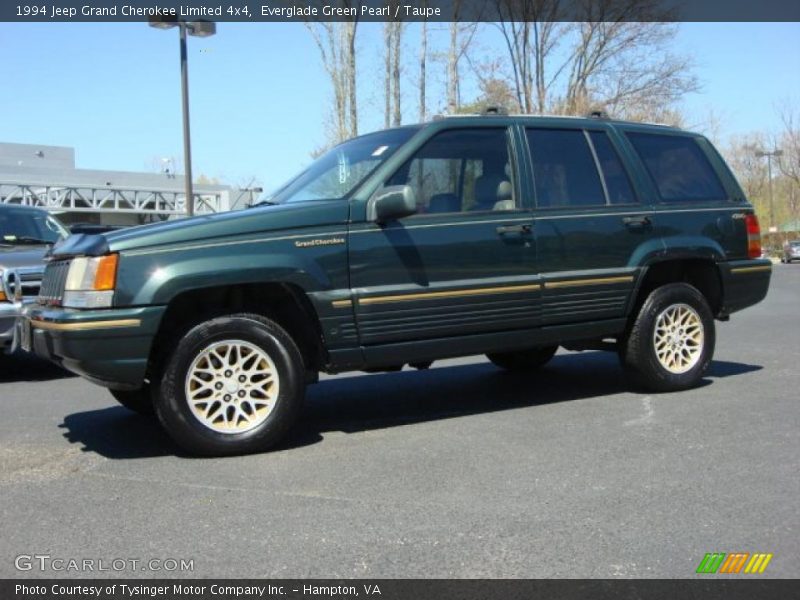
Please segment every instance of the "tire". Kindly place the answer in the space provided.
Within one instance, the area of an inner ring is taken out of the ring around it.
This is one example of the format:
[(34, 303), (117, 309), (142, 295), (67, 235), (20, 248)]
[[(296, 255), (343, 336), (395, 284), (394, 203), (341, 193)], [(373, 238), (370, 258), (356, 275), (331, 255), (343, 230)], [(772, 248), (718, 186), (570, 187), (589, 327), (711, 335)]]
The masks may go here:
[(670, 392), (688, 389), (697, 385), (707, 369), (713, 357), (715, 342), (715, 326), (712, 312), (704, 296), (694, 287), (685, 283), (672, 283), (660, 287), (651, 292), (643, 304), (627, 337), (623, 342), (620, 354), (622, 364), (629, 378), (640, 387), (653, 392)]
[(194, 327), (181, 339), (166, 366), (161, 381), (160, 393), (155, 403), (156, 413), (165, 429), (178, 445), (193, 454), (212, 456), (231, 455), (264, 451), (279, 442), (293, 425), (301, 410), (305, 389), (303, 358), (292, 338), (276, 323), (259, 315), (242, 313), (211, 319)]
[(155, 413), (151, 389), (149, 385), (145, 385), (143, 388), (136, 390), (109, 390), (112, 396), (116, 399), (119, 404), (128, 409), (141, 415), (150, 416)]
[(545, 347), (535, 348), (512, 352), (494, 353), (487, 354), (488, 359), (494, 364), (499, 367), (511, 371), (529, 371), (534, 370), (546, 364), (553, 357), (559, 346), (547, 346)]

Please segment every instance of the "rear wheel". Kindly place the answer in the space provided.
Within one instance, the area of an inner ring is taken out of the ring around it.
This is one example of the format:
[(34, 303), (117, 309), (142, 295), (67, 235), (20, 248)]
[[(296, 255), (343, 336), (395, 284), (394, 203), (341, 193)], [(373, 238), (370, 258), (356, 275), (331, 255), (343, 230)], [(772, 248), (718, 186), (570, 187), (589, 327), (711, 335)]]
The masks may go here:
[(510, 371), (525, 371), (534, 370), (546, 364), (553, 357), (559, 346), (548, 346), (511, 352), (495, 353), (489, 353), (487, 356), (491, 362), (497, 366)]
[(154, 408), (150, 385), (146, 385), (142, 388), (137, 390), (109, 390), (112, 396), (117, 400), (119, 404), (128, 409), (139, 414), (148, 416), (154, 414)]
[(685, 283), (674, 283), (659, 287), (650, 293), (641, 308), (627, 338), (622, 345), (620, 355), (623, 366), (632, 380), (640, 386), (652, 391), (661, 392), (677, 391), (693, 387), (699, 382), (712, 360), (715, 343), (715, 329), (713, 315), (705, 297), (694, 287)]
[(278, 442), (287, 432), (298, 416), (304, 396), (304, 369), (302, 356), (292, 339), (279, 325), (259, 315), (251, 314), (235, 314), (207, 321), (191, 329), (179, 343), (165, 369), (156, 408), (159, 419), (176, 442), (190, 452), (205, 455), (231, 455), (265, 450)]

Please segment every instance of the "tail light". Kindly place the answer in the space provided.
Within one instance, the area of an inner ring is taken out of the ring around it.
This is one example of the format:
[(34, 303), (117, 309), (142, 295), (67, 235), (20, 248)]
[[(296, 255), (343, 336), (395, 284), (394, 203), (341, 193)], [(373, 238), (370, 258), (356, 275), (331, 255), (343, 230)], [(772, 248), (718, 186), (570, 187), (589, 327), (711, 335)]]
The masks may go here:
[(745, 220), (747, 236), (748, 258), (760, 258), (762, 250), (761, 247), (761, 235), (759, 222), (757, 216), (754, 214), (746, 214)]

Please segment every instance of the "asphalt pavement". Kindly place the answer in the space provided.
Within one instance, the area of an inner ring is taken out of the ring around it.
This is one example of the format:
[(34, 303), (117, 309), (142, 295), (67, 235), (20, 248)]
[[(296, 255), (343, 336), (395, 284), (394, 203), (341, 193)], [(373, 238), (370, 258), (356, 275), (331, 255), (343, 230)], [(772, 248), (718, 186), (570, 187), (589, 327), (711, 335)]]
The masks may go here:
[[(649, 395), (629, 389), (613, 354), (560, 352), (542, 372), (520, 376), (499, 371), (481, 357), (439, 362), (428, 371), (329, 376), (310, 388), (301, 424), (282, 448), (261, 455), (202, 460), (183, 455), (153, 421), (118, 406), (106, 390), (24, 355), (0, 358), (0, 577), (106, 576), (451, 578), (510, 577), (691, 577), (706, 552), (766, 552), (774, 555), (763, 576), (800, 578), (800, 265), (776, 265), (767, 301), (719, 324), (716, 357), (702, 386), (686, 393)], [(67, 570), (53, 571), (51, 560), (93, 560), (94, 571), (73, 570), (68, 562), (54, 564)], [(175, 566), (170, 560), (192, 561), (192, 571), (164, 571)]]

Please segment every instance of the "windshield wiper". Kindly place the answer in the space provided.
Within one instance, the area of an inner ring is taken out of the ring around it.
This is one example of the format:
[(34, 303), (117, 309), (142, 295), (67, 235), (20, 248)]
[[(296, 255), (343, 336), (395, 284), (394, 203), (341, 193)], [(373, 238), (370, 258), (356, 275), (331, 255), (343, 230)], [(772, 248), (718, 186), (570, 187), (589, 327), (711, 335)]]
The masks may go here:
[(39, 238), (27, 236), (16, 236), (12, 237), (10, 236), (4, 238), (2, 243), (10, 245), (51, 245), (55, 242)]

